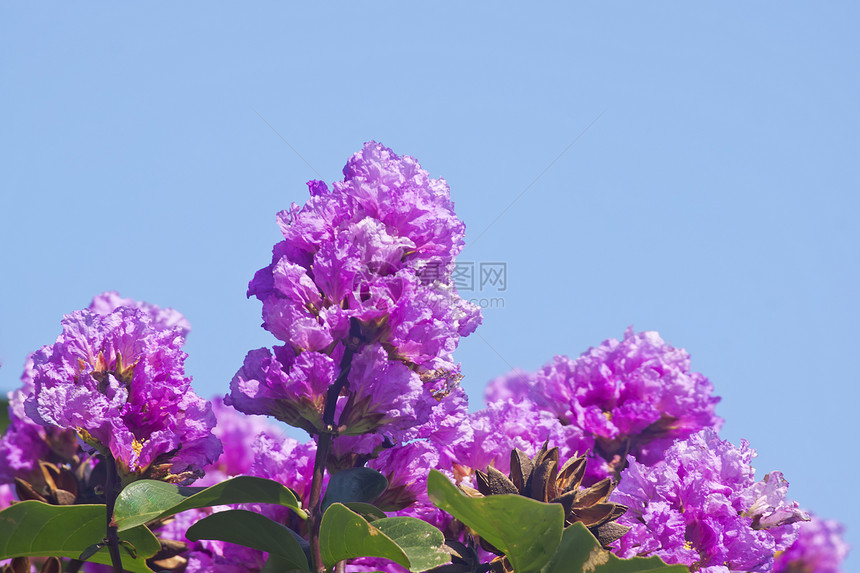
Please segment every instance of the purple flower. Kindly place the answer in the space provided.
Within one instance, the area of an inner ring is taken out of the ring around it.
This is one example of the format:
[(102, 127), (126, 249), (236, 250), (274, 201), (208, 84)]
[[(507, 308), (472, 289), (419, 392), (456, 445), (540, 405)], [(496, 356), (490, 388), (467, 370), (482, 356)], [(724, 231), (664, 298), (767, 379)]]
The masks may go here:
[[(55, 463), (70, 462), (73, 457), (82, 455), (75, 432), (70, 429), (43, 426), (33, 421), (26, 415), (24, 405), (26, 399), (34, 390), (34, 364), (32, 355), (26, 359), (21, 388), (8, 394), (10, 423), (5, 435), (0, 440), (0, 483), (11, 483), (17, 477), (30, 481), (39, 479), (38, 460)], [(95, 296), (87, 310), (98, 314), (106, 315), (123, 306), (138, 308), (148, 315), (154, 328), (166, 330), (178, 327), (183, 338), (190, 330), (190, 325), (182, 314), (172, 309), (163, 309), (155, 305), (122, 297), (116, 292), (111, 291)]]
[(772, 472), (759, 482), (755, 481), (751, 461), (755, 454), (744, 441), (739, 449), (719, 438), (713, 429), (707, 428), (685, 440), (679, 440), (665, 452), (665, 460), (649, 467), (629, 457), (629, 467), (622, 472), (620, 483), (609, 500), (629, 506), (627, 513), (618, 520), (619, 524), (630, 526), (632, 530), (615, 543), (615, 551), (619, 556), (657, 555), (669, 563), (679, 563), (691, 566), (691, 571), (771, 571), (774, 553), (784, 549), (792, 542), (799, 526), (796, 522), (807, 518), (794, 502), (785, 501), (787, 483), (778, 472)]
[(328, 471), (334, 472), (353, 467), (361, 466), (374, 457), (384, 448), (392, 444), (392, 440), (378, 432), (365, 434), (337, 436), (332, 442), (326, 467)]
[(33, 364), (32, 357), (28, 357), (22, 379), (22, 387), (8, 394), (9, 405), (8, 409), (9, 425), (5, 433), (0, 439), (0, 484), (14, 482), (14, 478), (21, 478), (28, 482), (41, 479), (41, 471), (38, 464), (40, 460), (53, 463), (60, 463), (70, 461), (79, 453), (78, 439), (73, 431), (59, 428), (47, 428), (33, 421), (26, 415), (24, 405), (26, 398), (33, 392), (32, 370)]
[(46, 346), (33, 354), (34, 391), (25, 401), (26, 414), (39, 424), (74, 430), (83, 441), (96, 450), (113, 455), (125, 480), (148, 476), (176, 481), (187, 481), (201, 475), (203, 467), (216, 459), (221, 453), (220, 441), (210, 432), (216, 421), (210, 404), (196, 395), (184, 373), (183, 332), (181, 328), (159, 329), (146, 311), (126, 306), (104, 315), (87, 310), (75, 312), (64, 317), (62, 333), (53, 345)]
[(251, 351), (233, 381), (226, 402), (247, 413), (266, 413), (316, 435), (321, 429), (327, 390), (339, 376), (344, 355), (352, 368), (339, 400), (336, 422), (342, 435), (381, 431), (391, 434), (426, 422), (432, 411), (429, 402), (451, 390), (447, 384), (459, 372), (452, 356), (460, 337), (472, 333), (481, 320), (479, 308), (460, 298), (452, 283), (453, 259), (463, 247), (464, 224), (455, 216), (445, 180), (431, 178), (412, 157), (400, 156), (372, 141), (350, 159), (344, 169), (344, 180), (330, 188), (321, 181), (309, 181), (310, 197), (303, 206), (295, 205), (277, 216), (284, 240), (275, 245), (271, 264), (255, 274), (247, 292), (262, 301), (263, 326), (285, 344), (271, 352), (265, 349)]
[[(329, 191), (324, 182), (310, 181), (311, 197), (302, 208), (295, 204), (277, 217), (285, 240), (275, 246), (272, 264), (258, 272), (249, 285), (249, 295), (256, 295), (263, 303), (264, 326), (297, 350), (319, 350), (349, 335), (345, 318), (356, 317), (363, 322), (367, 334), (389, 344), (404, 358), (417, 365), (437, 367), (447, 365), (458, 338), (471, 333), (480, 321), (479, 309), (456, 296), (451, 278), (454, 257), (463, 247), (464, 224), (456, 218), (445, 180), (434, 180), (409, 156), (400, 157), (385, 147), (372, 141), (351, 158), (344, 169), (345, 179)], [(434, 332), (438, 337), (424, 336)]]
[[(533, 457), (548, 440), (550, 447), (559, 447), (560, 458), (567, 459), (584, 453), (592, 447), (593, 441), (576, 427), (563, 425), (551, 413), (538, 409), (532, 402), (524, 400), (520, 402), (500, 401), (490, 403), (487, 408), (470, 414), (468, 429), (453, 446), (454, 472), (458, 481), (472, 476), (474, 470), (482, 470), (491, 465), (506, 475), (510, 470), (511, 451), (516, 448)], [(592, 470), (601, 478), (606, 476), (606, 472), (599, 469)], [(598, 464), (590, 461), (589, 466)]]
[(131, 307), (140, 309), (151, 318), (153, 327), (163, 331), (175, 328), (179, 328), (182, 337), (186, 337), (191, 329), (190, 324), (183, 314), (171, 308), (162, 308), (153, 304), (128, 298), (124, 298), (114, 291), (107, 291), (94, 297), (87, 310), (102, 315), (106, 315), (121, 307)]
[(655, 332), (636, 333), (629, 327), (622, 341), (610, 338), (596, 348), (591, 348), (575, 360), (560, 355), (533, 375), (511, 375), (492, 382), (488, 389), (488, 400), (530, 401), (543, 411), (551, 412), (565, 426), (571, 425), (594, 437), (596, 451), (616, 468), (623, 464), (626, 453), (632, 453), (640, 463), (652, 464), (662, 459), (663, 451), (677, 439), (682, 439), (705, 427), (720, 428), (722, 420), (714, 414), (714, 406), (720, 399), (712, 396), (713, 387), (705, 377), (690, 370), (690, 357), (685, 351), (668, 346)]
[(486, 403), (503, 402), (519, 403), (525, 400), (532, 400), (531, 396), (535, 382), (534, 374), (516, 369), (490, 381), (485, 388), (485, 399)]
[(417, 417), (428, 420), (422, 424), (418, 424), (395, 436), (395, 440), (405, 443), (417, 440), (424, 440), (433, 446), (439, 454), (439, 461), (436, 469), (450, 473), (453, 469), (453, 464), (456, 460), (455, 447), (472, 438), (472, 429), (469, 421), (468, 404), (468, 398), (465, 391), (461, 386), (457, 385), (447, 390), (440, 389), (437, 394), (445, 398), (423, 403), (422, 408), (430, 411), (420, 412)]
[[(308, 507), (316, 448), (315, 442), (300, 443), (292, 438), (275, 438), (263, 432), (257, 436), (253, 445), (254, 461), (248, 473), (250, 475), (274, 480), (292, 489), (303, 506)], [(277, 511), (283, 511), (285, 516), (291, 513), (286, 508), (278, 506)]]
[(365, 557), (351, 560), (346, 566), (346, 573), (374, 573), (378, 572), (385, 573), (408, 573), (407, 569), (392, 561), (380, 558)]
[(365, 348), (353, 358), (347, 386), (348, 399), (340, 416), (340, 425), (344, 427), (344, 434), (355, 434), (366, 433), (384, 425), (390, 426), (390, 430), (406, 430), (417, 421), (416, 408), (423, 402), (428, 403), (435, 402), (432, 394), (425, 391), (424, 385), (419, 374), (411, 370), (401, 362), (389, 360), (388, 355), (381, 346), (373, 345)]
[(288, 346), (274, 347), (274, 353), (265, 348), (250, 351), (245, 358), (244, 364), (231, 381), (231, 394), (226, 396), (225, 403), (244, 413), (269, 415), (314, 434), (322, 428), (322, 416), (328, 388), (334, 380), (336, 368), (334, 360), (326, 354), (308, 351), (298, 355)]
[(13, 486), (9, 484), (2, 484), (0, 487), (0, 510), (4, 509), (10, 506), (15, 499), (15, 494)]
[(261, 571), (265, 564), (266, 554), (259, 551), (230, 544), (230, 548), (224, 551), (224, 555), (213, 554), (205, 551), (192, 551), (187, 555), (188, 562), (185, 569), (185, 573), (253, 573)]
[(427, 478), (431, 469), (440, 469), (440, 456), (438, 451), (431, 443), (424, 441), (417, 441), (383, 450), (376, 459), (369, 461), (368, 466), (382, 473), (388, 481), (388, 489), (373, 503), (394, 515), (414, 517), (424, 520), (443, 530), (452, 519), (449, 515), (435, 507), (427, 495)]
[(283, 430), (271, 424), (266, 417), (242, 414), (233, 408), (224, 404), (222, 397), (217, 397), (212, 400), (212, 406), (218, 422), (212, 432), (222, 443), (223, 451), (220, 457), (213, 463), (205, 467), (206, 476), (194, 484), (198, 486), (213, 485), (230, 477), (249, 473), (255, 458), (254, 444), (259, 440), (258, 436), (263, 435), (274, 441), (280, 440), (284, 434)]
[(811, 521), (800, 525), (797, 540), (787, 549), (778, 555), (773, 569), (774, 573), (841, 573), (841, 564), (848, 554), (850, 547), (843, 539), (844, 525), (834, 520), (824, 520), (813, 516)]

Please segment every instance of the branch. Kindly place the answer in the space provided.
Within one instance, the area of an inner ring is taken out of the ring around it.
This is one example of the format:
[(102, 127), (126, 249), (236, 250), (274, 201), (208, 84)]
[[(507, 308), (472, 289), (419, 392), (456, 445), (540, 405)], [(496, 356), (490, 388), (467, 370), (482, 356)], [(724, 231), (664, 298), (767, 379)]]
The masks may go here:
[(311, 552), (313, 570), (317, 573), (324, 573), (325, 567), (322, 560), (319, 537), (322, 516), (321, 507), (323, 478), (330, 448), (336, 433), (334, 418), (337, 405), (337, 400), (346, 383), (351, 367), (352, 358), (361, 346), (360, 325), (357, 319), (351, 317), (350, 332), (341, 361), (339, 375), (327, 392), (323, 415), (324, 430), (319, 435), (309, 498), (310, 526), (309, 540)]
[(119, 479), (115, 460), (109, 451), (103, 455), (106, 465), (105, 493), (106, 501), (107, 533), (106, 540), (113, 568), (115, 573), (123, 573), (123, 569), (121, 557), (119, 549), (119, 539), (117, 527), (113, 520), (113, 515), (115, 503), (119, 493)]

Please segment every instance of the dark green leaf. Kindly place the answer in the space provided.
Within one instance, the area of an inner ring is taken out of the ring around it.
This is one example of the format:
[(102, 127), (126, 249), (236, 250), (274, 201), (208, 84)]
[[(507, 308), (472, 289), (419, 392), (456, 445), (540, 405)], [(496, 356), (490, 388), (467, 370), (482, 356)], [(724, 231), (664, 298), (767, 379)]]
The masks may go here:
[(105, 546), (105, 542), (99, 542), (88, 547), (76, 558), (81, 561), (85, 561), (91, 557), (103, 547)]
[(260, 514), (244, 510), (227, 510), (214, 513), (198, 521), (187, 530), (186, 537), (193, 542), (202, 539), (220, 540), (246, 546), (278, 556), (278, 561), (284, 567), (281, 571), (294, 569), (309, 572), (308, 562), (305, 552), (292, 531), (286, 527)]
[(384, 511), (373, 505), (368, 503), (354, 502), (350, 502), (342, 504), (351, 510), (357, 513), (370, 522), (387, 517)]
[(575, 523), (564, 530), (562, 541), (558, 549), (546, 566), (542, 569), (541, 573), (568, 573), (572, 571), (589, 571), (597, 573), (688, 573), (688, 567), (681, 565), (666, 565), (659, 557), (621, 559), (602, 549), (597, 541), (582, 523)]
[(445, 541), (443, 533), (439, 529), (424, 521), (410, 517), (393, 517), (376, 520), (372, 525), (381, 531), (399, 546), (409, 559), (411, 571), (423, 571), (451, 562), (451, 555), (443, 549)]
[(505, 553), (517, 573), (529, 573), (540, 571), (553, 554), (561, 541), (563, 528), (563, 510), (561, 504), (548, 504), (517, 495), (496, 495), (488, 497), (467, 497), (440, 472), (431, 470), (428, 480), (428, 494), (433, 503), (467, 525), (488, 542)]
[(323, 562), (328, 567), (332, 567), (340, 561), (358, 557), (378, 557), (391, 560), (406, 568), (410, 567), (409, 559), (402, 549), (385, 534), (357, 514), (339, 503), (333, 503), (323, 515), (320, 532), (320, 545)]
[(384, 492), (388, 485), (387, 479), (379, 472), (370, 468), (362, 467), (344, 469), (332, 475), (327, 486), (322, 503), (322, 509), (324, 513), (332, 503), (360, 502), (367, 503), (371, 502)]
[(276, 554), (270, 554), (260, 573), (302, 573), (304, 570), (296, 568), (287, 560)]
[[(102, 505), (87, 505), (55, 506), (36, 501), (25, 501), (14, 505), (0, 512), (0, 559), (21, 556), (55, 556), (76, 559), (90, 547), (100, 542), (106, 536), (106, 507)], [(136, 559), (123, 554), (123, 565), (128, 571), (143, 573), (152, 572), (145, 564), (145, 559), (155, 554), (160, 548), (158, 541), (150, 531), (141, 526), (120, 533), (120, 540), (133, 544), (139, 554)], [(110, 564), (107, 548), (102, 548), (86, 560), (92, 562)]]
[(138, 480), (123, 489), (117, 500), (114, 513), (114, 518), (120, 531), (191, 509), (242, 503), (266, 503), (282, 505), (290, 508), (305, 520), (308, 516), (301, 510), (293, 492), (276, 481), (255, 477), (239, 476), (207, 488), (185, 487), (154, 480)]

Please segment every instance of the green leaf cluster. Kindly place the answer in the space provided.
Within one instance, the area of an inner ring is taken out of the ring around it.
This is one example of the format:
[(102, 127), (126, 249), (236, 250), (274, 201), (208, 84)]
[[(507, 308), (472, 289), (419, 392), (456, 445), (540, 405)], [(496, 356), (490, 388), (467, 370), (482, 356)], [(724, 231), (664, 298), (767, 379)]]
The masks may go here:
[(504, 553), (516, 573), (658, 573), (688, 573), (688, 568), (682, 565), (667, 565), (658, 557), (621, 559), (603, 549), (594, 537), (582, 523), (575, 523), (564, 529), (562, 505), (541, 502), (517, 495), (498, 495), (487, 497), (469, 497), (452, 484), (444, 474), (432, 469), (428, 481), (428, 493), (433, 503), (461, 521), (473, 531)]
[[(467, 497), (442, 474), (433, 470), (428, 479), (428, 492), (432, 501), (503, 553), (516, 573), (646, 573), (686, 573), (686, 566), (668, 566), (657, 557), (621, 560), (602, 548), (590, 532), (580, 523), (564, 528), (562, 507), (512, 495)], [(424, 521), (408, 517), (388, 517), (371, 503), (388, 485), (379, 473), (362, 467), (333, 475), (324, 501), (325, 509), (320, 526), (320, 547), (324, 565), (330, 570), (342, 561), (359, 557), (386, 558), (415, 573), (451, 565), (452, 553), (446, 547), (442, 532)], [(205, 488), (184, 487), (145, 479), (130, 484), (118, 496), (113, 517), (119, 531), (125, 569), (134, 573), (152, 573), (146, 561), (159, 550), (159, 543), (147, 525), (187, 510), (230, 504), (265, 503), (288, 507), (304, 520), (308, 517), (291, 490), (271, 480), (242, 476)], [(0, 511), (0, 559), (16, 557), (55, 556), (111, 564), (107, 549), (100, 546), (105, 534), (105, 505), (55, 506), (36, 501), (25, 501)], [(264, 572), (310, 573), (309, 543), (289, 528), (255, 512), (237, 509), (212, 513), (191, 526), (186, 535), (190, 540), (215, 539), (239, 544), (270, 553)]]
[[(122, 558), (124, 568), (134, 573), (152, 573), (145, 561), (161, 549), (159, 543), (146, 524), (191, 509), (205, 508), (215, 505), (245, 503), (273, 503), (289, 507), (302, 517), (307, 517), (291, 490), (276, 482), (260, 478), (242, 476), (227, 480), (209, 488), (189, 488), (152, 480), (141, 480), (132, 483), (121, 492), (116, 502), (113, 518), (118, 528), (121, 546), (125, 548)], [(84, 560), (107, 565), (111, 563), (107, 548), (102, 546), (106, 530), (106, 506), (97, 504), (56, 506), (37, 501), (23, 501), (0, 511), (0, 560), (17, 557), (53, 556)]]

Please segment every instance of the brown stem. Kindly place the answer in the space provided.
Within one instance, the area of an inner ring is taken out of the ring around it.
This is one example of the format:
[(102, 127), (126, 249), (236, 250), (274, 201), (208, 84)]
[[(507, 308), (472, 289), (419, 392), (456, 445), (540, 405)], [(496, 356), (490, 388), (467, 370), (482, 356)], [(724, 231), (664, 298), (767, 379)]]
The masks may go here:
[(309, 498), (310, 525), (309, 538), (313, 570), (317, 573), (324, 573), (325, 566), (322, 560), (319, 537), (322, 514), (321, 508), (323, 479), (331, 445), (336, 433), (334, 422), (337, 400), (347, 381), (353, 356), (360, 346), (360, 325), (357, 319), (351, 318), (350, 335), (347, 341), (340, 365), (340, 371), (336, 381), (328, 388), (323, 414), (324, 429), (319, 435)]
[(116, 462), (111, 454), (109, 452), (103, 456), (107, 465), (106, 466), (105, 492), (106, 502), (107, 531), (106, 540), (113, 568), (115, 573), (122, 573), (123, 569), (119, 546), (119, 539), (117, 527), (113, 520), (113, 514), (116, 500), (119, 493), (119, 477), (117, 471)]

